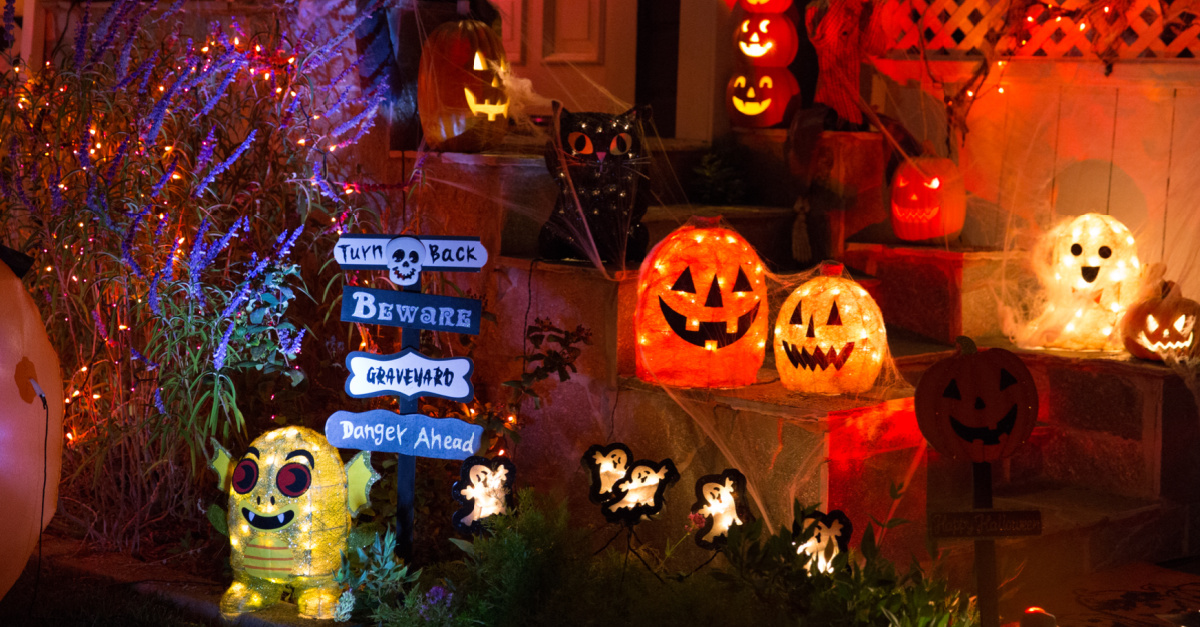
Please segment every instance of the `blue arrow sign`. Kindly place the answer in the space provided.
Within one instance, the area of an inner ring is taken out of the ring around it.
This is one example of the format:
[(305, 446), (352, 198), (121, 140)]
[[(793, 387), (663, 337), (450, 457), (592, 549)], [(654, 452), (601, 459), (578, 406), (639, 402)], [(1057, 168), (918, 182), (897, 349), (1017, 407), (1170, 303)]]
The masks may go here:
[(483, 427), (452, 418), (434, 418), (421, 414), (400, 414), (387, 410), (377, 409), (359, 413), (338, 410), (328, 418), (325, 429), (326, 438), (334, 447), (395, 453), (430, 458), (463, 460), (474, 454), (480, 447)]
[(421, 396), (433, 396), (466, 402), (473, 400), (473, 385), (471, 380), (473, 361), (465, 357), (442, 359), (429, 358), (410, 348), (391, 355), (380, 355), (359, 351), (350, 352), (345, 362), (350, 373), (345, 384), (345, 394), (355, 398), (363, 398), (391, 395), (412, 399)]
[(473, 334), (478, 335), (481, 306), (479, 300), (410, 292), (353, 287), (343, 288), (341, 316), (342, 321)]
[[(487, 262), (488, 254), (478, 237), (462, 236), (414, 236), (425, 245), (428, 257), (424, 260), (423, 271), (447, 271), (478, 272)], [(388, 242), (396, 237), (392, 235), (342, 234), (334, 248), (334, 257), (343, 270), (387, 270), (386, 249)]]

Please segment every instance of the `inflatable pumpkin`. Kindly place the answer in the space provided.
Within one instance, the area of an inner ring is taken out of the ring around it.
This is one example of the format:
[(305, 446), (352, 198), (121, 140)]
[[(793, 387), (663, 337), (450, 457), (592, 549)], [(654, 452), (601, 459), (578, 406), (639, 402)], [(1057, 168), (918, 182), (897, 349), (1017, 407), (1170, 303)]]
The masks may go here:
[[(6, 593), (20, 575), (38, 541), (40, 534), (56, 512), (62, 452), (63, 387), (58, 356), (50, 343), (39, 311), (20, 280), (5, 263), (0, 263), (0, 297), (4, 313), (0, 320), (0, 445), (0, 503), (4, 503), (3, 532), (0, 537), (0, 596)], [(46, 395), (45, 409), (32, 380)]]

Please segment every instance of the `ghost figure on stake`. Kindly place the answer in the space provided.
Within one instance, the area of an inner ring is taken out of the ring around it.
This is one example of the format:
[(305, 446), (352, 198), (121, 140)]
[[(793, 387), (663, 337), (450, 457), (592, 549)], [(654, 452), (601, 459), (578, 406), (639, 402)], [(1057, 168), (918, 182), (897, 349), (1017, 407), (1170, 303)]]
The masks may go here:
[(494, 515), (502, 515), (508, 513), (512, 492), (511, 486), (515, 471), (515, 465), (506, 456), (490, 459), (474, 455), (465, 460), (460, 470), (460, 480), (453, 485), (452, 495), (463, 507), (456, 511), (452, 518), (454, 528), (464, 534), (478, 534), (484, 530), (481, 521)]
[(615, 485), (612, 491), (613, 497), (603, 508), (603, 513), (608, 522), (623, 522), (630, 526), (658, 515), (665, 506), (665, 491), (681, 478), (670, 458), (661, 461), (641, 460), (632, 463), (624, 478)]
[(589, 473), (591, 480), (589, 492), (589, 500), (599, 506), (611, 500), (613, 490), (617, 482), (626, 476), (629, 466), (629, 462), (632, 456), (628, 447), (620, 443), (616, 443), (606, 446), (594, 445), (587, 450), (580, 462)]
[(400, 236), (390, 240), (385, 250), (389, 279), (398, 286), (407, 287), (417, 284), (420, 280), (421, 271), (427, 259), (427, 253), (425, 245), (417, 238), (406, 236)]
[(697, 480), (695, 488), (697, 499), (690, 510), (705, 517), (705, 525), (695, 532), (695, 542), (702, 548), (711, 550), (720, 548), (726, 543), (728, 531), (732, 526), (745, 524), (752, 520), (748, 507), (744, 503), (743, 497), (746, 491), (746, 477), (737, 469), (726, 469), (722, 473), (702, 476)]
[(826, 514), (816, 510), (808, 517), (793, 523), (793, 537), (799, 536), (812, 526), (812, 535), (806, 542), (798, 547), (798, 554), (808, 556), (806, 570), (811, 574), (815, 570), (822, 573), (831, 573), (833, 569), (833, 561), (836, 556), (848, 550), (850, 540), (852, 533), (852, 525), (850, 519), (841, 510), (834, 510)]

